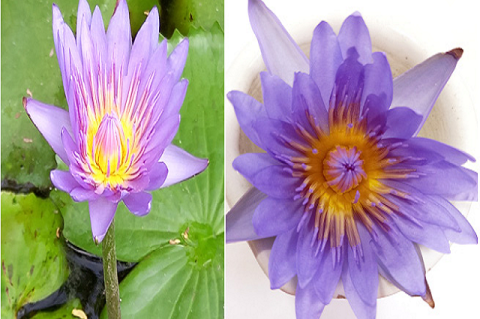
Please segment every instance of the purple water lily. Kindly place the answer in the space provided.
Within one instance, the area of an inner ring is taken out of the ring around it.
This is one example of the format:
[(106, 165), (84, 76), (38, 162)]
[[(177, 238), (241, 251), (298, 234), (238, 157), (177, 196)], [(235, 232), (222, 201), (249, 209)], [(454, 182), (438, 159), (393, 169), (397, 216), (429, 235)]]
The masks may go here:
[(76, 38), (63, 19), (58, 7), (53, 4), (53, 36), (69, 111), (28, 98), (24, 98), (24, 106), (31, 119), (59, 157), (68, 165), (70, 171), (52, 170), (51, 179), (55, 187), (70, 194), (75, 201), (88, 201), (93, 238), (97, 243), (102, 241), (113, 219), (118, 204), (122, 200), (133, 214), (140, 216), (149, 214), (152, 198), (151, 191), (177, 183), (203, 171), (208, 164), (208, 160), (197, 158), (170, 143), (178, 130), (180, 119), (179, 111), (185, 96), (188, 83), (186, 79), (180, 80), (187, 57), (188, 39), (183, 40), (168, 57), (166, 40), (159, 43), (159, 17), (157, 8), (152, 9), (132, 44), (129, 16), (126, 0), (119, 0), (106, 32), (98, 5), (92, 13), (86, 0), (80, 0), (77, 17)]
[(239, 124), (246, 135), (267, 153), (248, 153), (236, 158), (233, 165), (254, 187), (232, 209), (227, 216), (227, 242), (275, 237), (268, 266), (271, 289), (278, 289), (297, 276), (296, 309), (297, 318), (319, 318), (324, 308), (331, 300), (338, 283), (342, 281), (347, 299), (358, 319), (375, 318), (379, 274), (411, 296), (420, 296), (433, 306), (433, 301), (425, 277), (425, 270), (417, 243), (444, 253), (450, 252), (449, 243), (474, 244), (478, 241), (475, 232), (463, 216), (448, 200), (477, 200), (477, 173), (461, 166), (474, 158), (452, 147), (430, 139), (416, 137), (463, 52), (460, 48), (438, 54), (393, 80), (385, 53), (372, 51), (369, 32), (360, 14), (356, 13), (346, 18), (337, 36), (327, 22), (321, 22), (314, 30), (309, 61), (271, 11), (260, 0), (249, 0), (250, 20), (268, 71), (260, 74), (264, 104), (241, 92), (234, 91), (227, 94), (234, 107)]

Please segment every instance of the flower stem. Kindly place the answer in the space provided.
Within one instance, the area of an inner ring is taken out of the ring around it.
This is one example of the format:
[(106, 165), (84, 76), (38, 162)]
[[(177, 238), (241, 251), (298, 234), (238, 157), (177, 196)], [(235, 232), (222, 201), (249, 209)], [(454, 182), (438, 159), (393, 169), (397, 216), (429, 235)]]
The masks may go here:
[(106, 302), (108, 317), (110, 319), (121, 319), (119, 288), (117, 270), (117, 264), (115, 247), (114, 224), (113, 220), (102, 243), (103, 263), (104, 277), (106, 297)]

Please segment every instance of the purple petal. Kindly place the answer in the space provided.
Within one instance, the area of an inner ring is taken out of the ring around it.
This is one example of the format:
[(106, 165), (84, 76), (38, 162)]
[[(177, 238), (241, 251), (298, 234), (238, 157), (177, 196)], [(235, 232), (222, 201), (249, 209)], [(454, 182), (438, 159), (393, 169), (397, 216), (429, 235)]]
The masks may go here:
[(149, 184), (147, 188), (144, 190), (151, 191), (155, 190), (161, 187), (164, 183), (168, 175), (168, 170), (166, 165), (162, 162), (158, 162), (153, 165), (150, 171), (149, 178)]
[[(307, 286), (313, 287), (314, 283), (310, 284), (311, 280), (313, 279), (319, 268), (324, 254), (316, 255), (316, 245), (312, 244), (313, 237), (317, 238), (318, 232), (314, 232), (314, 224), (310, 218), (305, 221), (306, 226), (300, 230), (297, 248), (297, 267), (298, 287), (306, 288)], [(310, 212), (306, 212), (305, 214), (310, 214)]]
[(253, 216), (253, 225), (256, 233), (263, 238), (272, 237), (296, 228), (302, 215), (302, 201), (281, 200), (269, 197), (266, 197), (257, 207)]
[(372, 94), (378, 96), (383, 103), (375, 108), (370, 108), (368, 116), (373, 118), (380, 114), (385, 112), (390, 106), (392, 101), (393, 91), (392, 75), (388, 61), (384, 52), (376, 52), (372, 54), (373, 62), (374, 63), (365, 65), (365, 80), (361, 105), (363, 105), (368, 96)]
[(388, 234), (374, 225), (374, 231), (376, 235), (376, 239), (371, 244), (372, 249), (377, 257), (377, 261), (379, 266), (379, 272), (390, 281), (398, 287), (410, 295), (417, 295), (422, 296), (426, 294), (425, 275), (422, 262), (414, 245), (411, 241), (407, 239), (393, 226)]
[(387, 184), (395, 189), (401, 190), (410, 194), (411, 194), (422, 201), (413, 201), (400, 199), (394, 196), (386, 195), (386, 198), (399, 207), (399, 211), (404, 215), (404, 217), (415, 223), (420, 224), (426, 223), (439, 226), (443, 229), (451, 229), (458, 232), (461, 230), (454, 219), (445, 207), (436, 200), (437, 197), (425, 195), (415, 188), (402, 184), (389, 181)]
[(94, 190), (86, 189), (82, 187), (78, 187), (73, 189), (70, 193), (70, 195), (74, 201), (78, 202), (89, 201), (94, 201), (98, 199), (100, 195), (96, 194)]
[(409, 139), (406, 143), (409, 148), (415, 147), (414, 153), (420, 151), (418, 150), (424, 149), (435, 152), (443, 156), (445, 160), (451, 163), (456, 165), (460, 165), (468, 161), (475, 162), (475, 158), (468, 154), (464, 152), (450, 146), (434, 140), (426, 138), (418, 137)]
[(92, 16), (90, 8), (88, 2), (85, 0), (80, 0), (79, 2), (77, 16), (77, 36), (76, 34), (77, 46), (80, 53), (82, 50), (83, 34), (84, 30), (89, 30), (90, 28)]
[(71, 174), (71, 173), (67, 171), (63, 171), (56, 169), (57, 170), (52, 170), (50, 173), (50, 177), (52, 182), (56, 188), (60, 189), (62, 191), (69, 193), (75, 188), (80, 186), (78, 183)]
[(267, 195), (252, 187), (248, 192), (244, 194), (240, 200), (238, 201), (228, 213), (226, 217), (226, 242), (229, 243), (240, 241), (252, 240), (262, 238), (255, 232), (252, 221), (254, 213), (257, 207), (263, 199), (265, 199)]
[[(353, 52), (339, 67), (336, 75), (334, 92), (331, 94), (335, 94), (331, 98), (331, 106), (334, 105), (335, 107), (343, 105), (346, 103), (351, 103), (352, 100), (357, 100), (357, 98), (364, 86), (365, 74), (365, 70), (363, 65), (357, 61), (358, 55)], [(366, 106), (369, 104), (367, 99)]]
[(293, 84), (294, 73), (300, 71), (306, 73), (309, 71), (309, 63), (308, 59), (288, 33), (273, 12), (267, 8), (263, 2), (258, 0), (249, 0), (249, 5), (248, 7), (250, 22), (259, 44), (263, 59), (269, 72), (278, 76), (288, 84), (291, 85)]
[(155, 6), (149, 13), (145, 21), (135, 37), (135, 40), (132, 47), (128, 64), (128, 73), (133, 72), (137, 66), (141, 66), (140, 73), (143, 74), (143, 70), (147, 65), (150, 56), (154, 51), (158, 45), (159, 27), (159, 20), (158, 11)]
[(271, 289), (278, 289), (280, 288), (294, 277), (296, 273), (296, 260), (295, 255), (298, 236), (296, 230), (293, 230), (277, 236), (273, 245), (269, 260), (268, 274), (270, 279), (270, 283)]
[(375, 299), (373, 300), (373, 304), (368, 303), (364, 301), (365, 296), (362, 296), (361, 293), (356, 288), (353, 281), (355, 275), (350, 273), (350, 264), (345, 264), (343, 273), (342, 274), (342, 280), (345, 292), (346, 297), (357, 319), (376, 319), (376, 302), (377, 288), (368, 294), (371, 295), (374, 291), (375, 295)]
[(166, 147), (160, 161), (165, 163), (168, 169), (168, 174), (166, 179), (162, 186), (162, 188), (175, 184), (190, 178), (200, 173), (205, 170), (208, 165), (208, 159), (203, 159), (197, 158), (180, 148), (171, 144)]
[[(80, 35), (81, 39), (80, 52), (82, 58), (83, 66), (83, 73), (86, 78), (83, 82), (86, 87), (86, 91), (96, 92), (98, 86), (97, 81), (99, 69), (98, 56), (97, 52), (95, 50), (91, 36), (88, 23), (84, 20), (81, 24), (82, 30)], [(92, 96), (91, 94), (86, 94), (86, 96), (82, 95), (85, 100), (86, 98), (86, 105), (93, 105)], [(78, 34), (77, 39), (78, 41)]]
[(175, 83), (179, 81), (184, 68), (186, 62), (189, 44), (188, 38), (184, 38), (176, 47), (169, 57), (168, 56), (167, 64), (169, 68), (173, 73), (174, 75), (173, 79)]
[(463, 49), (455, 49), (446, 53), (440, 53), (435, 55), (394, 79), (394, 96), (391, 107), (406, 106), (413, 110), (423, 118), (417, 130), (414, 135), (418, 134), (440, 93), (450, 77), (454, 70), (457, 62), (463, 54)]
[(310, 75), (316, 83), (320, 91), (324, 106), (328, 107), (330, 98), (335, 80), (337, 70), (343, 61), (341, 50), (336, 35), (330, 25), (323, 20), (314, 30), (310, 51)]
[(413, 242), (423, 245), (427, 247), (445, 254), (450, 253), (450, 245), (441, 228), (438, 226), (423, 222), (419, 225), (405, 218), (396, 215), (392, 215), (392, 219), (396, 225), (400, 230), (405, 237)]
[(243, 131), (252, 142), (258, 146), (263, 147), (257, 133), (253, 128), (253, 125), (258, 118), (266, 117), (267, 115), (264, 106), (252, 97), (242, 92), (236, 91), (232, 91), (227, 94), (228, 98), (234, 107), (237, 119), (240, 126)]
[(125, 197), (123, 200), (125, 204), (130, 211), (132, 213), (137, 216), (143, 216), (147, 215), (150, 211), (151, 207), (152, 195), (147, 192), (142, 192), (138, 193), (131, 193)]
[(126, 0), (118, 0), (116, 6), (114, 13), (110, 21), (107, 32), (107, 43), (108, 57), (110, 61), (110, 65), (114, 66), (115, 78), (117, 79), (121, 76), (120, 73), (127, 74), (127, 69), (132, 43), (129, 14)]
[(287, 118), (291, 116), (292, 110), (292, 88), (280, 78), (267, 72), (260, 72), (262, 91), (265, 109), (269, 117), (273, 119), (285, 120)]
[(422, 193), (429, 195), (440, 195), (451, 200), (474, 200), (478, 197), (477, 178), (477, 173), (462, 167), (460, 167), (445, 161), (441, 161), (417, 167), (417, 171), (423, 175), (418, 178), (405, 179), (402, 183), (409, 185), (418, 189), (422, 189)]
[(74, 154), (78, 153), (78, 148), (67, 129), (66, 128), (62, 128), (61, 133), (62, 144), (65, 151), (67, 155), (69, 166), (75, 166), (77, 165), (77, 161)]
[[(342, 270), (342, 266), (344, 262), (344, 254), (345, 250), (344, 247), (337, 248), (340, 255), (338, 262), (334, 262), (333, 250), (329, 247), (328, 247), (318, 253), (317, 258), (321, 258), (321, 262), (320, 262), (317, 273), (311, 283), (315, 286), (315, 290), (318, 296), (320, 301), (324, 304), (329, 304), (332, 298), (341, 276)], [(323, 256), (319, 257), (321, 253)]]
[(89, 208), (91, 225), (93, 240), (97, 243), (101, 242), (105, 236), (108, 229), (114, 217), (118, 203), (113, 203), (102, 197), (97, 198), (99, 199), (93, 201), (89, 201)]
[(315, 292), (313, 284), (304, 288), (297, 286), (295, 295), (295, 299), (296, 319), (305, 319), (320, 318), (325, 306), (322, 302), (320, 302)]
[[(319, 90), (316, 84), (309, 75), (302, 73), (296, 73), (295, 76), (293, 88), (293, 109), (296, 122), (301, 124), (304, 128), (311, 128), (307, 116), (307, 110), (310, 115), (314, 117), (316, 125), (318, 125), (324, 132), (328, 132), (329, 128), (327, 108), (323, 103), (323, 100)], [(310, 130), (313, 135), (315, 133), (310, 129)]]
[(283, 121), (264, 118), (260, 118), (253, 123), (253, 128), (257, 133), (263, 147), (271, 156), (276, 157), (277, 155), (294, 156), (300, 156), (300, 153), (287, 144), (293, 142), (297, 143), (306, 147), (305, 143), (299, 136), (295, 128), (292, 124)]
[(275, 165), (281, 165), (281, 163), (275, 160), (269, 155), (265, 153), (247, 153), (239, 156), (233, 161), (232, 165), (234, 169), (239, 171), (250, 183), (255, 179), (255, 175), (260, 171), (270, 166)]
[(152, 138), (148, 141), (148, 145), (146, 149), (145, 159), (146, 165), (153, 165), (153, 161), (154, 163), (158, 162), (165, 148), (170, 144), (177, 132), (179, 127), (180, 121), (180, 114), (174, 114), (168, 118), (162, 119), (156, 124), (154, 128), (154, 132)]
[[(161, 86), (159, 86), (162, 81), (169, 70), (167, 66), (167, 41), (163, 40), (156, 48), (151, 55), (144, 73), (143, 78), (145, 82), (148, 82), (148, 78), (152, 73), (154, 76), (153, 81), (151, 87), (154, 89), (151, 91), (155, 91)], [(170, 73), (172, 79), (172, 83), (177, 84), (178, 81), (176, 82), (173, 81), (173, 75)], [(130, 73), (129, 77), (133, 75)], [(124, 100), (127, 99), (125, 95)], [(125, 103), (125, 101), (122, 102)]]
[(292, 177), (292, 174), (286, 171), (284, 165), (270, 165), (275, 164), (273, 159), (268, 159), (267, 154), (261, 153), (264, 155), (254, 153), (240, 155), (234, 162), (233, 167), (237, 170), (252, 184), (261, 191), (272, 197), (280, 199), (290, 199), (294, 197), (295, 193), (295, 188), (298, 187), (299, 182), (297, 178)]
[[(61, 14), (59, 10), (56, 6), (53, 6), (54, 24), (54, 39), (56, 39), (56, 51), (61, 72), (64, 89), (67, 99), (67, 101), (70, 101), (70, 82), (72, 82), (72, 75), (81, 74), (83, 68), (82, 60), (76, 44), (75, 36), (69, 26), (61, 20)], [(75, 111), (69, 103), (69, 109), (71, 121), (75, 118)], [(56, 30), (57, 26), (59, 30)]]
[(371, 63), (372, 61), (372, 50), (371, 41), (368, 29), (360, 13), (356, 12), (349, 16), (343, 23), (338, 36), (338, 41), (340, 45), (343, 57), (346, 58), (348, 55), (348, 51), (353, 47), (354, 47), (359, 56), (359, 60), (362, 64)]
[(371, 240), (371, 236), (361, 223), (357, 223), (357, 225), (361, 240), (361, 248), (363, 252), (363, 257), (354, 254), (352, 247), (348, 247), (348, 272), (356, 294), (359, 296), (362, 302), (370, 306), (375, 306), (377, 297), (378, 285), (378, 281), (379, 281), (376, 257), (371, 248), (370, 244)]
[(386, 124), (387, 128), (384, 134), (383, 133), (383, 138), (394, 138), (407, 139), (413, 136), (417, 130), (422, 120), (422, 117), (409, 108), (405, 107), (397, 107), (387, 111), (387, 120)]
[(450, 229), (444, 229), (444, 232), (447, 238), (452, 242), (460, 244), (478, 244), (478, 238), (474, 230), (465, 217), (460, 213), (456, 207), (446, 200), (438, 196), (432, 196), (443, 208), (447, 210), (450, 215), (454, 218), (458, 225), (461, 230), (458, 232), (454, 230)]
[(183, 104), (187, 89), (189, 83), (187, 79), (183, 79), (178, 83), (174, 86), (169, 100), (167, 105), (161, 116), (162, 117), (168, 117), (174, 114), (178, 114), (182, 105)]
[(98, 6), (96, 6), (93, 13), (90, 29), (93, 45), (98, 56), (99, 62), (101, 61), (104, 62), (100, 64), (100, 71), (104, 73), (104, 66), (106, 61), (107, 47), (107, 41), (106, 36), (105, 29), (102, 16), (100, 10)]
[(71, 132), (70, 118), (68, 112), (60, 108), (50, 105), (42, 103), (31, 98), (24, 98), (23, 101), (24, 108), (32, 121), (37, 128), (42, 134), (54, 151), (68, 166), (69, 162), (68, 157), (64, 149), (61, 136), (62, 128), (66, 128), (67, 132)]

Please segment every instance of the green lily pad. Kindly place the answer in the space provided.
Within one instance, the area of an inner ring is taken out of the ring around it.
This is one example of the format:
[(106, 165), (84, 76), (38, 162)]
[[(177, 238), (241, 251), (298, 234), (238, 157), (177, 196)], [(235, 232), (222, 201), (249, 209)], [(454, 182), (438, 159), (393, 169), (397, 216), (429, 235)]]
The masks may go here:
[(174, 0), (159, 0), (162, 8), (161, 21), (161, 33), (169, 39), (177, 28), (181, 34), (190, 36), (189, 31), (191, 27), (198, 28), (210, 29), (215, 22), (218, 23), (223, 31), (224, 25), (224, 0)]
[(2, 266), (1, 296), (2, 304), (2, 318), (16, 318), (16, 313), (24, 304), (41, 300), (59, 288), (68, 277), (68, 267), (61, 240), (57, 236), (57, 232), (62, 226), (62, 218), (55, 206), (49, 199), (40, 199), (32, 194), (27, 196), (1, 192), (1, 212), (2, 248), (1, 252)]
[[(52, 30), (52, 3), (55, 2), (60, 8), (65, 19), (71, 26), (75, 26), (78, 2), (69, 0), (24, 0), (20, 1), (3, 1), (1, 5), (2, 69), (1, 123), (2, 141), (1, 177), (3, 181), (14, 181), (9, 184), (27, 184), (39, 188), (47, 188), (51, 185), (48, 172), (56, 167), (53, 151), (29, 119), (23, 107), (22, 98), (31, 94), (34, 98), (43, 102), (66, 108), (67, 104), (65, 99), (61, 77), (54, 49)], [(104, 16), (105, 23), (109, 21), (116, 0), (97, 0), (89, 2), (91, 6), (98, 4)]]
[[(150, 318), (154, 313), (156, 318), (162, 319), (185, 318), (223, 318), (223, 305), (224, 299), (223, 288), (224, 284), (223, 279), (223, 244), (224, 238), (223, 233), (219, 236), (213, 235), (213, 230), (206, 225), (198, 224), (192, 228), (192, 235), (186, 243), (184, 239), (178, 246), (170, 246), (158, 249), (143, 260), (121, 283), (120, 290), (122, 316), (129, 318)], [(199, 237), (195, 238), (193, 229), (197, 229)], [(100, 318), (107, 318), (105, 310)], [(208, 238), (202, 237), (208, 233), (212, 234)]]
[(135, 36), (144, 22), (149, 12), (155, 5), (158, 9), (159, 5), (158, 0), (127, 0), (129, 11), (130, 21), (132, 36)]
[(48, 311), (41, 312), (33, 316), (32, 319), (77, 319), (82, 318), (78, 316), (74, 316), (73, 312), (75, 311), (75, 314), (81, 311), (82, 307), (81, 303), (79, 299), (74, 299), (69, 302), (58, 309), (54, 311)]
[[(217, 236), (224, 231), (223, 222), (223, 188), (223, 164), (224, 160), (223, 143), (223, 32), (217, 24), (209, 32), (193, 29), (189, 38), (190, 44), (189, 54), (183, 76), (189, 79), (189, 86), (184, 104), (181, 111), (182, 118), (179, 131), (174, 139), (174, 143), (196, 156), (210, 159), (209, 167), (201, 174), (187, 181), (167, 188), (154, 191), (151, 211), (146, 217), (138, 217), (131, 214), (124, 205), (120, 204), (116, 214), (115, 223), (117, 253), (118, 259), (125, 261), (137, 261), (156, 249), (168, 244), (169, 240), (177, 238), (185, 229), (185, 225), (191, 221), (210, 225)], [(51, 195), (61, 211), (65, 221), (64, 236), (74, 244), (90, 252), (101, 255), (101, 248), (93, 243), (87, 203), (74, 203), (68, 195), (59, 191), (53, 191)], [(177, 31), (173, 43), (177, 43), (181, 37)]]

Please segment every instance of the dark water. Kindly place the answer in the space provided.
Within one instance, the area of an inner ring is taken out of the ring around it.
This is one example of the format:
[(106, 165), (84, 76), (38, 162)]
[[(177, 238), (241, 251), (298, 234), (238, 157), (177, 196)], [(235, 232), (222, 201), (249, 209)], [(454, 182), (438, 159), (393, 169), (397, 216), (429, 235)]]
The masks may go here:
[[(40, 311), (53, 311), (59, 308), (70, 300), (78, 298), (81, 302), (83, 310), (89, 319), (98, 319), (102, 310), (105, 305), (105, 301), (102, 258), (82, 250), (66, 240), (65, 246), (66, 254), (70, 270), (70, 274), (63, 286), (46, 298), (37, 302), (27, 304), (20, 308), (17, 314), (17, 319), (26, 319), (30, 318)], [(136, 264), (136, 263), (117, 262), (117, 266), (119, 281), (123, 280)]]

